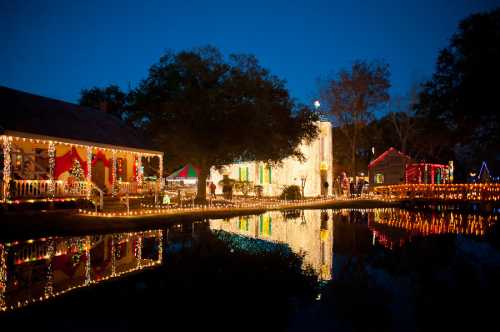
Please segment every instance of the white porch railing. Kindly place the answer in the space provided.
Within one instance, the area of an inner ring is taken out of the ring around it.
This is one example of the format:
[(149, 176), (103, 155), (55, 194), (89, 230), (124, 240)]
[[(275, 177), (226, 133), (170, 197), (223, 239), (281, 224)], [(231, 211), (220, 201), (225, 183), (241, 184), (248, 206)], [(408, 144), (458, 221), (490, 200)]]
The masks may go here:
[(138, 187), (137, 183), (135, 182), (119, 182), (119, 192), (120, 194), (133, 193), (137, 193)]
[(128, 193), (130, 194), (143, 193), (154, 193), (158, 191), (159, 189), (159, 184), (158, 182), (154, 182), (144, 181), (141, 187), (139, 187), (137, 182), (119, 182), (119, 192), (120, 194), (124, 194)]
[[(14, 180), (13, 198), (45, 198), (49, 196), (50, 189), (50, 180)], [(61, 180), (56, 180), (54, 183), (54, 197), (87, 197), (93, 185), (92, 183), (85, 181), (79, 181), (69, 182)], [(119, 194), (152, 193), (158, 192), (159, 185), (158, 182), (144, 182), (140, 188), (136, 182), (119, 182)]]
[[(48, 197), (49, 195), (50, 180), (14, 180), (14, 185), (13, 192), (14, 198), (41, 198)], [(58, 180), (54, 182), (54, 197), (83, 197), (88, 195), (91, 184), (85, 181), (79, 181), (69, 182)]]

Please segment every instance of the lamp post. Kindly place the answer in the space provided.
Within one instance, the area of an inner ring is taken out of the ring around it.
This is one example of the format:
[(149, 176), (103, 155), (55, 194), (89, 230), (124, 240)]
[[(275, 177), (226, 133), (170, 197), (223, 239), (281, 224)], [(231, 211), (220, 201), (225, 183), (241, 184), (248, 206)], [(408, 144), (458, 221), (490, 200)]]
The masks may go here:
[(307, 175), (306, 174), (302, 174), (300, 177), (301, 183), (302, 199), (304, 199), (305, 198), (304, 193), (305, 186), (307, 178)]
[(314, 106), (317, 111), (319, 109), (321, 105), (319, 101), (320, 100), (315, 100), (314, 102)]

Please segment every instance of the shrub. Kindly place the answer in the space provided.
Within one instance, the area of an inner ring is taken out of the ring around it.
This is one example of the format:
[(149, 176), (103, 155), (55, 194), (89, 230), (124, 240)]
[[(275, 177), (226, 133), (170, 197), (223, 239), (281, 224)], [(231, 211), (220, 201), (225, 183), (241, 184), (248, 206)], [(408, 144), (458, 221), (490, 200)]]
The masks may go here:
[(281, 199), (290, 200), (296, 200), (301, 198), (301, 190), (299, 186), (295, 185), (291, 185), (289, 186), (285, 186), (281, 195), (280, 196)]
[(236, 181), (234, 184), (234, 189), (242, 193), (245, 197), (250, 193), (252, 192), (254, 187), (253, 182), (245, 181)]
[(254, 191), (257, 197), (262, 197), (263, 191), (263, 186), (261, 185), (255, 185), (254, 187)]

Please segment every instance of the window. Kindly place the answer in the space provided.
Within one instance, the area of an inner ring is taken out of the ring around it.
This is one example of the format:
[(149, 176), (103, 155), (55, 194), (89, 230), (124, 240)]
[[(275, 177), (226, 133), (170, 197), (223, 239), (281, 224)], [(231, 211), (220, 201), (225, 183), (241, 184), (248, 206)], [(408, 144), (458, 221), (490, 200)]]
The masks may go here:
[(249, 181), (249, 174), (248, 167), (246, 166), (241, 166), (243, 167), (239, 167), (239, 181)]
[(384, 175), (381, 173), (377, 173), (374, 177), (374, 183), (376, 184), (380, 184), (384, 183)]
[(127, 181), (127, 160), (124, 158), (117, 158), (117, 170), (116, 168), (117, 178), (120, 179), (122, 181)]
[(271, 184), (272, 182), (272, 171), (270, 166), (269, 165), (263, 166), (265, 165), (260, 165), (259, 168), (259, 178), (260, 184)]

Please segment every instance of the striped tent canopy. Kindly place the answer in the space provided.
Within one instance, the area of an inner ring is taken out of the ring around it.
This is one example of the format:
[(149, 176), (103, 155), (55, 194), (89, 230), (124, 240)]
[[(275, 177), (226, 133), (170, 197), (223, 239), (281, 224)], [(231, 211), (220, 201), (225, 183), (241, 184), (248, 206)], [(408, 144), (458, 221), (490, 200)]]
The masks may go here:
[(199, 169), (195, 167), (191, 164), (186, 164), (186, 165), (177, 170), (171, 174), (166, 178), (171, 180), (176, 179), (195, 179), (197, 178), (199, 173)]

